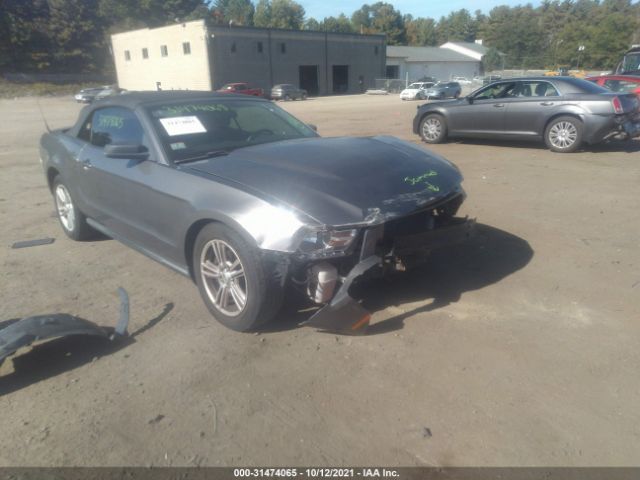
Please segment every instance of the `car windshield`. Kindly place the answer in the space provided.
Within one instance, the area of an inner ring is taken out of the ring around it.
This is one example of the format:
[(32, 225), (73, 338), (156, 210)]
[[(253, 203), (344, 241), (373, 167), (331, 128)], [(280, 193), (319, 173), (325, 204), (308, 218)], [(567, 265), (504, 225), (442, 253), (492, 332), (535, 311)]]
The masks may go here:
[(313, 129), (270, 102), (246, 100), (232, 100), (208, 99), (158, 105), (146, 108), (166, 152), (171, 160), (177, 163), (206, 157), (257, 144), (317, 136)]
[(408, 89), (421, 89), (423, 87), (423, 83), (413, 83), (408, 86)]

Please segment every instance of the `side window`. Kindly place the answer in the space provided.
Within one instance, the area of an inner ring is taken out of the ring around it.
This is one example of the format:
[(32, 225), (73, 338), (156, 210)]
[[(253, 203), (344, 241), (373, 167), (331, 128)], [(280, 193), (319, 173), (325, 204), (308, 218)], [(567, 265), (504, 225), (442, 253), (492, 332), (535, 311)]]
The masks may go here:
[(91, 125), (92, 127), (91, 119), (91, 115), (88, 120), (84, 123), (80, 130), (78, 134), (78, 138), (88, 143), (91, 141)]
[(513, 91), (516, 85), (513, 81), (508, 83), (500, 83), (489, 86), (479, 92), (474, 97), (475, 100), (488, 100), (492, 99), (501, 98)]
[(534, 92), (534, 96), (555, 97), (560, 96), (558, 90), (551, 84), (547, 82), (539, 82), (535, 87)]
[[(90, 143), (98, 147), (103, 147), (108, 144), (139, 145), (145, 144), (144, 137), (144, 131), (138, 119), (134, 113), (127, 109), (119, 107), (109, 107), (96, 110), (88, 123), (90, 130)], [(81, 135), (85, 132), (85, 127), (82, 128)]]

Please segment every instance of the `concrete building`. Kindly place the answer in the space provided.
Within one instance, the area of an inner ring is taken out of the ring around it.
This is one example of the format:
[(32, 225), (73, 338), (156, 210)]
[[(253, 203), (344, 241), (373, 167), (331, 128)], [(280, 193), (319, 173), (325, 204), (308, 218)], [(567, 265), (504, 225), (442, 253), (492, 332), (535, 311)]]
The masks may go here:
[(483, 56), (488, 52), (488, 48), (483, 45), (481, 40), (477, 40), (473, 43), (469, 42), (448, 42), (440, 46), (440, 48), (444, 48), (452, 50), (475, 59), (481, 61)]
[(291, 83), (305, 89), (312, 95), (362, 92), (385, 74), (385, 37), (381, 35), (364, 35), (240, 27), (207, 27), (204, 21), (195, 21), (152, 29), (144, 29), (111, 35), (112, 47), (119, 86), (128, 90), (183, 89), (216, 90), (226, 83), (245, 82), (268, 91), (272, 86), (281, 83)]
[(477, 59), (448, 48), (430, 47), (387, 46), (386, 73), (387, 78), (407, 79), (411, 82), (416, 81), (424, 77), (432, 77), (444, 81), (449, 80), (454, 76), (462, 76), (470, 79), (481, 74), (481, 62)]

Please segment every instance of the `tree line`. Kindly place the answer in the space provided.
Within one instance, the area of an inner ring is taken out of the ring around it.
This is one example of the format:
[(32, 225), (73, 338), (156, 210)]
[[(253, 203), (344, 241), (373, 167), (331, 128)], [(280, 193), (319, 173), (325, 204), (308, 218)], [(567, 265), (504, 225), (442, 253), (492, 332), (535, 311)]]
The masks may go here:
[(109, 52), (109, 35), (132, 29), (157, 26), (203, 18), (211, 25), (248, 26), (361, 34), (384, 34), (389, 45), (437, 46), (449, 41), (472, 42), (479, 38), (491, 49), (485, 58), (486, 68), (555, 68), (563, 66), (605, 69), (613, 69), (624, 51), (633, 43), (640, 43), (640, 4), (627, 0), (544, 0), (541, 5), (497, 6), (487, 14), (478, 10), (472, 13), (464, 8), (437, 19), (405, 15), (391, 4), (382, 1), (364, 5), (349, 16), (342, 14), (321, 19), (308, 18), (302, 5), (292, 0), (218, 0), (210, 4), (207, 0), (0, 0), (0, 71), (27, 72), (105, 72), (113, 68)]

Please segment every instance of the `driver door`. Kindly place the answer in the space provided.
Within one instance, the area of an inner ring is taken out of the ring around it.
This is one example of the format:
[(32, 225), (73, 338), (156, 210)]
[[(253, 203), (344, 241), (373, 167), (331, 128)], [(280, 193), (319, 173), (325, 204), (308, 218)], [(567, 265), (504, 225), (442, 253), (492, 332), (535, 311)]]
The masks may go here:
[[(471, 97), (469, 97), (450, 107), (449, 127), (451, 134), (458, 134), (478, 136), (485, 135), (497, 135), (503, 133), (505, 126), (505, 119), (506, 105), (504, 95), (513, 88), (515, 82), (502, 82), (492, 84), (484, 88)], [(471, 103), (467, 100), (471, 98)]]

